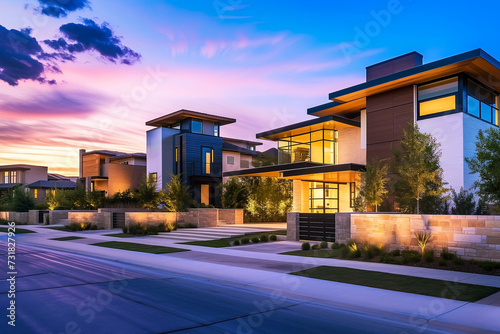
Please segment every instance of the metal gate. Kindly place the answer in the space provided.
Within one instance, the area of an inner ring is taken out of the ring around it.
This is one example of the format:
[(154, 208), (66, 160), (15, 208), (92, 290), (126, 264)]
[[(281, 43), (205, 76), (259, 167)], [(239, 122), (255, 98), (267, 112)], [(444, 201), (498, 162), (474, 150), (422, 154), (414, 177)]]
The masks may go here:
[(113, 212), (112, 215), (113, 224), (113, 228), (123, 228), (125, 225), (125, 213), (123, 212)]
[(44, 222), (44, 215), (45, 213), (49, 213), (50, 212), (45, 210), (41, 210), (39, 211), (38, 212), (38, 222), (39, 224), (43, 224)]
[(299, 213), (299, 239), (302, 240), (324, 241), (335, 242), (335, 214), (307, 213)]

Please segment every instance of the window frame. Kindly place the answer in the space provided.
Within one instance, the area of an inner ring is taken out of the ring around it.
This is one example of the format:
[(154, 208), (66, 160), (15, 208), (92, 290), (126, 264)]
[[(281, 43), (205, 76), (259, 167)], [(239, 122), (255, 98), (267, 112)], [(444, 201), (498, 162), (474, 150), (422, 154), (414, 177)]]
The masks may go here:
[[(422, 120), (437, 117), (443, 116), (456, 113), (463, 112), (464, 109), (463, 104), (464, 102), (462, 97), (464, 90), (464, 76), (461, 74), (454, 74), (446, 77), (442, 77), (438, 79), (426, 82), (416, 85), (416, 94), (415, 94), (417, 114), (417, 120)], [(456, 77), (457, 79), (457, 91), (452, 93), (448, 93), (425, 99), (419, 100), (419, 87), (425, 86), (433, 83), (450, 79)], [(448, 97), (451, 96), (455, 96), (455, 109), (424, 115), (420, 115), (420, 103), (436, 100), (442, 98)]]

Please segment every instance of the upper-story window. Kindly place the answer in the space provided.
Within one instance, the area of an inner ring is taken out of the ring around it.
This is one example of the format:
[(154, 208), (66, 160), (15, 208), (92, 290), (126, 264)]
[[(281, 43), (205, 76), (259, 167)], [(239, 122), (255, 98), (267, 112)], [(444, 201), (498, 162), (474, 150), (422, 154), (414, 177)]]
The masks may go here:
[(457, 106), (458, 93), (459, 89), (458, 81), (458, 77), (454, 77), (422, 85), (418, 87), (418, 93), (419, 115), (420, 117), (425, 116), (432, 115), (444, 112), (451, 112), (456, 110)]
[(10, 174), (10, 183), (17, 183), (17, 171), (11, 171)]
[(219, 135), (219, 130), (220, 132), (219, 126), (220, 125), (216, 124), (214, 126), (214, 136), (218, 137)]
[(191, 125), (192, 129), (191, 129), (193, 133), (200, 133), (200, 135), (203, 131), (203, 125), (202, 121), (198, 120), (192, 120)]
[(176, 123), (172, 125), (171, 124), (170, 128), (179, 130), (181, 129), (181, 125), (180, 123)]
[(4, 182), (5, 184), (9, 183), (9, 172), (7, 171), (5, 172), (4, 173)]
[(493, 91), (475, 81), (469, 78), (468, 77), (466, 86), (467, 96), (467, 113), (490, 123), (497, 125), (499, 125), (498, 94)]
[(286, 163), (290, 163), (306, 161), (328, 164), (338, 164), (338, 130), (322, 129), (323, 130), (318, 130), (280, 139), (278, 143), (278, 152), (279, 150), (278, 161), (279, 164)]
[(203, 174), (211, 174), (212, 164), (214, 161), (214, 152), (212, 148), (204, 147), (202, 147), (202, 168)]

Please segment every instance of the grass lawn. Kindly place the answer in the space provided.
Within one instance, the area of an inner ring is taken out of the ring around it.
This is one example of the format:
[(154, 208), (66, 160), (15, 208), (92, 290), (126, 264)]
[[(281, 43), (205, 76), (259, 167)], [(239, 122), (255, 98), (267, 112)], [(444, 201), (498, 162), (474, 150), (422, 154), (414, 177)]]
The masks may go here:
[(75, 240), (80, 239), (86, 239), (83, 237), (73, 236), (69, 236), (67, 237), (53, 238), (49, 240), (65, 241)]
[(247, 238), (251, 239), (252, 237), (266, 235), (268, 236), (272, 234), (281, 235), (286, 235), (286, 230), (278, 230), (274, 231), (270, 231), (247, 234), (242, 236), (212, 240), (204, 241), (199, 241), (183, 242), (179, 244), (195, 245), (200, 246), (219, 248), (231, 246), (231, 242), (236, 240), (240, 240), (243, 238)]
[(280, 254), (287, 255), (300, 256), (307, 257), (328, 258), (341, 258), (342, 249), (321, 249), (319, 250), (315, 250), (301, 251), (303, 250), (292, 251), (280, 253)]
[[(19, 228), (15, 228), (15, 234), (30, 233), (36, 233), (35, 231), (24, 229)], [(0, 232), (4, 232), (7, 233), (9, 232), (8, 227), (0, 227)]]
[(170, 247), (142, 244), (125, 242), (113, 241), (108, 242), (104, 242), (91, 244), (91, 245), (103, 247), (119, 249), (132, 251), (149, 253), (156, 254), (160, 254), (180, 252), (189, 251), (189, 250)]
[(474, 302), (500, 291), (500, 288), (460, 283), (424, 278), (370, 271), (340, 267), (321, 266), (292, 273), (290, 274), (294, 275), (358, 285), (382, 289), (425, 295), (435, 297), (445, 298), (469, 302)]

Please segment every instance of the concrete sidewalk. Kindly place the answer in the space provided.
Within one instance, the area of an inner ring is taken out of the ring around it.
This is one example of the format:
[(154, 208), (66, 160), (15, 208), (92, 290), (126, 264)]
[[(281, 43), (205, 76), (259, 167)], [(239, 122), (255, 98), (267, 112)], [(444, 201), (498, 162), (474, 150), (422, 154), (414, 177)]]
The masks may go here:
[[(95, 231), (73, 233), (51, 230), (43, 231), (38, 227), (32, 227), (40, 234), (18, 235), (18, 243), (37, 245), (59, 250), (178, 273), (186, 274), (210, 280), (215, 280), (244, 289), (261, 290), (269, 293), (270, 302), (279, 302), (279, 296), (288, 296), (327, 304), (354, 311), (376, 313), (423, 327), (430, 326), (441, 327), (447, 330), (464, 330), (455, 326), (464, 326), (484, 332), (496, 332), (500, 330), (497, 319), (500, 312), (498, 307), (476, 303), (471, 303), (353, 285), (288, 275), (287, 273), (322, 265), (337, 266), (444, 280), (491, 286), (500, 287), (500, 278), (491, 276), (403, 266), (332, 259), (310, 258), (273, 254), (273, 247), (278, 252), (300, 248), (300, 242), (292, 242), (288, 241), (227, 248), (214, 248), (177, 244), (167, 240), (146, 237), (121, 239), (114, 237), (107, 237)], [(91, 246), (80, 242), (47, 240), (51, 238), (72, 235), (83, 236), (96, 242), (113, 240), (118, 241), (151, 244), (189, 249), (193, 252), (159, 255), (118, 250)], [(257, 250), (262, 247), (263, 253)]]

